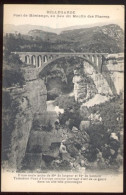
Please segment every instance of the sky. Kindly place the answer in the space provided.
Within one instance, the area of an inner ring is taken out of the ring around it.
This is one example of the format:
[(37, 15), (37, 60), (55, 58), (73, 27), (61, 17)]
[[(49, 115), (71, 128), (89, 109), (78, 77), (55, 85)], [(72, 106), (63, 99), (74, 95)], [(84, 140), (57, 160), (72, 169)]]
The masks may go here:
[[(100, 24), (115, 23), (119, 25), (124, 29), (124, 6), (122, 5), (57, 5), (27, 4), (5, 4), (4, 7), (4, 24), (10, 24), (19, 25), (28, 24), (45, 26), (53, 28), (61, 28), (79, 25), (95, 25), (99, 23)], [(70, 11), (73, 13), (67, 14), (54, 14), (55, 10), (56, 12), (61, 11), (59, 12), (66, 11)], [(30, 14), (35, 15), (41, 15), (41, 17), (29, 17)], [(52, 15), (54, 16), (56, 17), (52, 17)]]

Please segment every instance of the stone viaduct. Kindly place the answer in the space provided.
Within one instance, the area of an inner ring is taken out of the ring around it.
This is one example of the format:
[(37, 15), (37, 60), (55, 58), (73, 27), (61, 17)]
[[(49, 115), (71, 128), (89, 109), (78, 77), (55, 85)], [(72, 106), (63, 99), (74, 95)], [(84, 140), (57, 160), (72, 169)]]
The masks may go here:
[(106, 53), (69, 53), (47, 52), (14, 52), (12, 53), (18, 54), (22, 62), (23, 62), (30, 65), (31, 64), (35, 66), (37, 69), (38, 67), (41, 73), (42, 69), (52, 62), (58, 59), (66, 57), (78, 57), (83, 59), (93, 66), (97, 71), (101, 71), (102, 66), (105, 62), (105, 60), (108, 54)]
[[(59, 59), (63, 58), (78, 57), (89, 63), (97, 73), (101, 74), (104, 79), (105, 79), (109, 86), (109, 87), (114, 95), (117, 94), (115, 86), (113, 80), (112, 80), (108, 70), (107, 66), (105, 66), (107, 62), (107, 60), (111, 55), (112, 54), (104, 53), (71, 53), (66, 53), (60, 52), (62, 53), (54, 52), (11, 52), (19, 55), (21, 61), (28, 65), (30, 65), (35, 66), (39, 73), (47, 66), (51, 64), (53, 62)], [(102, 72), (103, 66), (105, 71), (103, 71)], [(114, 56), (115, 58), (115, 53)], [(118, 54), (117, 55), (118, 57)]]

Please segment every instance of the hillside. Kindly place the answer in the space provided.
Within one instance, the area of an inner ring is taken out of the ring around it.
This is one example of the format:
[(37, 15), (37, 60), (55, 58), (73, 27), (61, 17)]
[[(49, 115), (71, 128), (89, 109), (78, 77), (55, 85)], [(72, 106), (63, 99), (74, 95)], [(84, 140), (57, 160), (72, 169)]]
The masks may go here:
[(34, 29), (29, 31), (27, 35), (25, 35), (15, 36), (15, 41), (14, 38), (12, 39), (13, 43), (10, 44), (17, 46), (16, 48), (12, 48), (13, 52), (14, 50), (23, 51), (43, 51), (64, 52), (91, 52), (96, 53), (94, 52), (103, 53), (101, 52), (110, 53), (114, 53), (123, 52), (124, 48), (124, 34), (122, 29), (117, 25), (113, 24), (109, 24), (109, 25), (100, 26), (88, 28), (84, 28), (71, 30), (64, 31), (59, 34), (59, 35), (55, 33), (50, 32), (46, 32), (42, 30)]
[(66, 31), (61, 34), (61, 35), (67, 39), (75, 41), (79, 43), (77, 46), (78, 50), (84, 51), (99, 52), (102, 50), (102, 52), (114, 52), (112, 51), (118, 52), (118, 51), (123, 49), (123, 33), (122, 29), (118, 26), (114, 24), (110, 24), (112, 25), (108, 25), (100, 27), (95, 27), (83, 29), (81, 29), (70, 31)]
[(48, 32), (50, 32), (54, 33), (59, 34), (64, 31), (77, 29), (88, 28), (92, 27), (93, 26), (102, 26), (106, 24), (104, 23), (105, 24), (101, 23), (94, 23), (96, 24), (92, 24), (78, 25), (72, 26), (61, 28), (53, 28), (45, 26), (39, 25), (24, 24), (23, 26), (23, 24), (21, 25), (5, 24), (4, 27), (4, 33), (13, 33), (17, 32), (22, 34), (26, 34), (24, 35), (28, 34), (29, 31), (36, 29)]

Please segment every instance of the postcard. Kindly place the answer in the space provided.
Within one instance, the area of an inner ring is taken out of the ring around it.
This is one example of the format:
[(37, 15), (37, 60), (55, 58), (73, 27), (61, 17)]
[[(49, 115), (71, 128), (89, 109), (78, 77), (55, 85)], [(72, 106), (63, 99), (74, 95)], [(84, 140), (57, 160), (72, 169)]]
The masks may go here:
[(123, 141), (124, 127), (124, 63), (124, 5), (81, 5), (11, 4), (4, 4), (3, 49), (3, 75), (2, 98), (2, 147), (1, 178), (1, 188), (2, 192), (123, 192), (123, 149), (124, 145)]

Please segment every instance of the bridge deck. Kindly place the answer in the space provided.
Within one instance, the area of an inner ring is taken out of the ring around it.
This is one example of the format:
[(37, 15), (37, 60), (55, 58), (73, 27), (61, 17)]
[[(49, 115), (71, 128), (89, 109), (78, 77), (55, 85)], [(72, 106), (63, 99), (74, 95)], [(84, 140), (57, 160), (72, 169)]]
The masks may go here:
[(75, 53), (71, 52), (20, 52), (14, 51), (16, 52), (10, 52), (13, 53), (26, 54), (43, 54), (47, 55), (45, 54), (58, 55), (56, 54), (60, 55), (58, 54), (63, 55), (75, 55), (73, 54), (80, 55), (100, 55), (98, 54), (102, 55), (109, 54), (107, 53), (90, 53), (86, 52), (88, 53), (78, 52), (73, 52)]

